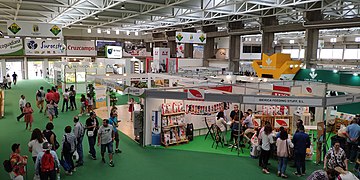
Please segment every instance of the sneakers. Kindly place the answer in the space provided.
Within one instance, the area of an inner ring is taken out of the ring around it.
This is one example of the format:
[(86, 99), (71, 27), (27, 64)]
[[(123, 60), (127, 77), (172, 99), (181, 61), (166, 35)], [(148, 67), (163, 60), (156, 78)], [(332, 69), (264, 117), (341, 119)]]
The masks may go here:
[(65, 174), (69, 176), (73, 175), (72, 174), (72, 172), (70, 172), (66, 171)]
[(105, 158), (102, 158), (102, 162), (105, 163), (106, 163)]
[(266, 169), (262, 169), (262, 170), (265, 174), (269, 174), (270, 172)]
[(115, 153), (122, 153), (122, 151), (118, 149), (117, 150), (116, 148)]
[(76, 172), (76, 168), (73, 168), (72, 172)]
[(92, 156), (91, 155), (92, 160), (96, 160), (96, 157)]
[(301, 174), (299, 174), (296, 172), (293, 173), (293, 174), (298, 177), (301, 177)]
[(109, 164), (110, 167), (114, 167), (114, 165), (113, 161), (110, 161)]
[(286, 179), (289, 177), (284, 174), (281, 174), (281, 178)]

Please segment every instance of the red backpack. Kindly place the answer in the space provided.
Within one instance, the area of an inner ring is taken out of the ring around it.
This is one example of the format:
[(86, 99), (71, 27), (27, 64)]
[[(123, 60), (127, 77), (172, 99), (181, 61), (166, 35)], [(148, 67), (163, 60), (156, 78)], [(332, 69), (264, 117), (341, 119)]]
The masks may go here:
[(50, 152), (51, 151), (45, 151), (45, 152), (42, 158), (41, 159), (41, 171), (44, 172), (48, 172), (56, 169), (55, 168), (54, 158)]

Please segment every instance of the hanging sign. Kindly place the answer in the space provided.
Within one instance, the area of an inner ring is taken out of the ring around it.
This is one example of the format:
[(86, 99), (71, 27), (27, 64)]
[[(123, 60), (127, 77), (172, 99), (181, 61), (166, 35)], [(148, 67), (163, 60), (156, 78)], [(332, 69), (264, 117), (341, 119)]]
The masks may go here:
[(268, 105), (277, 105), (296, 106), (304, 106), (321, 107), (323, 106), (322, 102), (323, 104), (322, 98), (315, 98), (295, 97), (284, 97), (264, 96), (252, 96), (244, 95), (243, 98), (243, 103), (245, 104), (249, 104)]
[(92, 41), (71, 40), (70, 40), (67, 40), (67, 55), (70, 56), (96, 56), (97, 54), (95, 46), (95, 43)]
[(62, 37), (62, 26), (58, 24), (38, 23), (23, 22), (7, 21), (7, 31), (9, 36), (21, 36), (42, 37)]
[(204, 33), (199, 33), (181, 32), (176, 32), (176, 34), (175, 38), (177, 43), (182, 43), (199, 44), (206, 44), (206, 34)]
[(131, 87), (127, 87), (124, 91), (124, 94), (128, 94), (136, 96), (140, 96), (144, 94), (143, 93), (146, 91), (144, 89), (140, 88)]
[(205, 93), (204, 89), (192, 88), (194, 89), (188, 89), (187, 92), (187, 99), (190, 100), (195, 100), (204, 101), (205, 97)]
[(274, 127), (277, 128), (284, 127), (285, 128), (289, 128), (289, 119), (275, 119), (275, 122)]
[(123, 54), (121, 53), (123, 53), (122, 48), (121, 46), (106, 46), (105, 50), (105, 54), (107, 58), (122, 58)]
[(0, 38), (0, 55), (3, 56), (19, 56), (24, 55), (23, 43), (21, 39), (11, 38)]
[(345, 96), (329, 97), (326, 98), (326, 106), (331, 106), (335, 105), (348, 104), (352, 103), (354, 100), (354, 96), (350, 95), (345, 95)]
[(63, 42), (62, 40), (53, 40), (33, 39), (25, 39), (25, 55), (63, 55), (67, 54), (65, 52), (66, 47)]

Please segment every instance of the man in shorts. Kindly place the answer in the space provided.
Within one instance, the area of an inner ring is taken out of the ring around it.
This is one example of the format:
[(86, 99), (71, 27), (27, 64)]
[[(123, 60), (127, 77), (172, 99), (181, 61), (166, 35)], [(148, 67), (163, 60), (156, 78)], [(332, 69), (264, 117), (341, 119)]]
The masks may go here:
[(108, 123), (109, 121), (108, 119), (104, 119), (103, 121), (103, 125), (101, 126), (100, 127), (98, 131), (98, 146), (102, 145), (101, 146), (101, 154), (103, 163), (107, 163), (105, 161), (104, 155), (107, 148), (109, 155), (110, 162), (109, 160), (109, 165), (110, 167), (114, 167), (113, 158), (113, 141), (115, 137), (114, 131), (113, 130), (113, 126)]
[(119, 153), (123, 152), (119, 149), (119, 143), (120, 139), (119, 138), (119, 134), (117, 129), (118, 125), (117, 113), (116, 111), (110, 113), (109, 124), (113, 126), (114, 129), (113, 130), (115, 135), (115, 139), (116, 145), (115, 153)]
[(36, 104), (39, 109), (40, 109), (40, 112), (41, 114), (44, 107), (45, 94), (44, 89), (42, 86), (41, 86), (39, 90), (37, 91), (36, 96), (36, 100), (37, 104)]

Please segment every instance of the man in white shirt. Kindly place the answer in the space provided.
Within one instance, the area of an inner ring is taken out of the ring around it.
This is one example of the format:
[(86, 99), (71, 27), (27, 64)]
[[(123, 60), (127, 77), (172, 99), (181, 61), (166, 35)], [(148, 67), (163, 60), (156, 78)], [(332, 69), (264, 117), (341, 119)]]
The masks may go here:
[(21, 97), (19, 101), (19, 105), (21, 112), (21, 114), (17, 117), (17, 121), (19, 121), (25, 114), (23, 112), (23, 108), (24, 108), (26, 104), (26, 100), (24, 95), (21, 95)]

